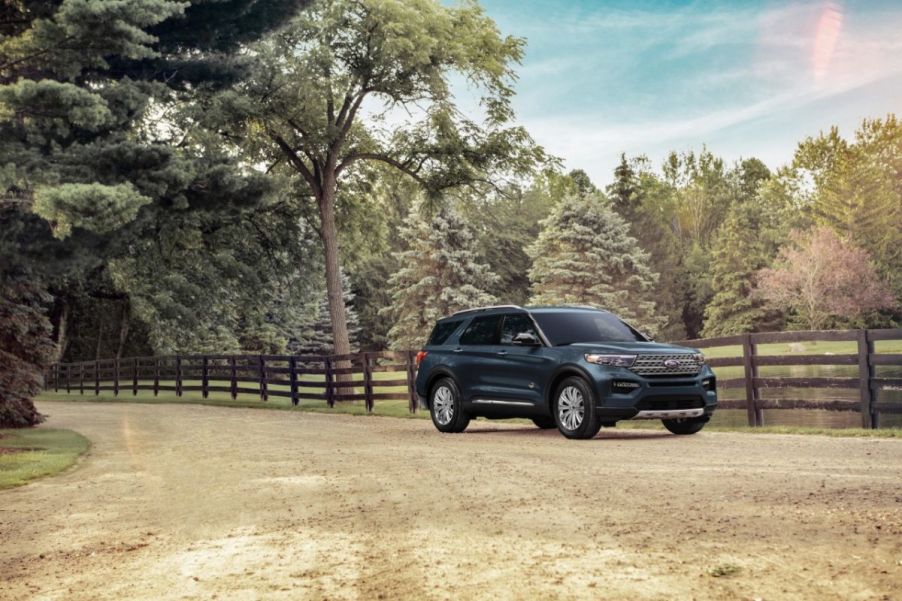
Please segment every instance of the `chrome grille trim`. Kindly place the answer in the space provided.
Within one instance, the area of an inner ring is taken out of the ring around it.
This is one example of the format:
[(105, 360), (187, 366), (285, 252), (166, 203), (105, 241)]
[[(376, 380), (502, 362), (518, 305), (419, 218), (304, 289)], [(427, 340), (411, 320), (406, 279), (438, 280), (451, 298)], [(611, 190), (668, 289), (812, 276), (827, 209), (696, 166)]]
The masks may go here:
[[(644, 376), (695, 376), (701, 371), (702, 366), (691, 353), (682, 353), (680, 354), (647, 354), (639, 355), (634, 363), (629, 369), (635, 373)], [(679, 361), (679, 365), (671, 367), (665, 366), (664, 362), (669, 360)]]

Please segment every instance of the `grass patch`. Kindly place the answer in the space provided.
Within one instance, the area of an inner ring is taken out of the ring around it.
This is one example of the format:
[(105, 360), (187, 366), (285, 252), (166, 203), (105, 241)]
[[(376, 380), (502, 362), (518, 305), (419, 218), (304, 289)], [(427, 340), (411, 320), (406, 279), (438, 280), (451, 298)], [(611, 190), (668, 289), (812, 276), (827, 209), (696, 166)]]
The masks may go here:
[[(277, 398), (264, 402), (249, 394), (234, 400), (226, 394), (211, 393), (209, 398), (205, 399), (198, 393), (185, 393), (181, 398), (169, 393), (155, 397), (150, 393), (140, 391), (136, 397), (128, 393), (117, 397), (111, 394), (103, 394), (99, 396), (46, 392), (37, 397), (36, 401), (96, 402), (154, 404), (193, 404), (209, 406), (247, 408), (367, 416), (371, 415), (397, 418), (430, 419), (429, 412), (421, 409), (410, 414), (406, 400), (376, 400), (373, 413), (367, 413), (363, 401), (336, 403), (335, 408), (329, 408), (325, 401), (302, 400), (300, 406), (292, 406), (287, 399)], [(735, 432), (757, 434), (790, 434), (821, 435), (835, 437), (902, 438), (902, 428), (884, 428), (878, 429), (814, 427), (790, 425), (775, 425), (753, 428), (744, 425), (712, 424), (706, 425), (705, 432)], [(664, 430), (663, 425), (657, 420), (618, 421), (617, 428), (630, 429), (649, 429)], [(508, 421), (514, 423), (529, 423), (529, 420), (517, 419)]]
[(32, 429), (0, 430), (0, 489), (10, 488), (22, 485), (30, 480), (59, 473), (72, 465), (80, 455), (87, 451), (90, 445), (88, 439), (71, 430), (41, 428)]

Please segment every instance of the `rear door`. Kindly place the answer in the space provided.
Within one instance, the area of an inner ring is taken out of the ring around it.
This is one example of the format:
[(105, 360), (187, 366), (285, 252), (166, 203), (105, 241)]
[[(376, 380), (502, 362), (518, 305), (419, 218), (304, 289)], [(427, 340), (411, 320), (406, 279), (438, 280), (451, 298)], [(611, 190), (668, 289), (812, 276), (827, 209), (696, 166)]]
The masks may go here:
[(494, 393), (492, 382), (503, 358), (499, 353), (498, 339), (502, 318), (501, 314), (475, 316), (460, 335), (458, 346), (451, 351), (457, 355), (454, 360), (455, 370), (463, 398), (467, 401), (477, 398), (491, 398)]

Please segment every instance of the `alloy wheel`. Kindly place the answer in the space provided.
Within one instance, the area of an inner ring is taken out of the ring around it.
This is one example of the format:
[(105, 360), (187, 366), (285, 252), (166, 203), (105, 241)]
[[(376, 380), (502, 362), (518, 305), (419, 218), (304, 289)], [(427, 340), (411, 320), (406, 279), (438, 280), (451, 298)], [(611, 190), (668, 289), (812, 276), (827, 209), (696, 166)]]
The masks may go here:
[(585, 412), (585, 404), (582, 392), (576, 386), (567, 386), (561, 392), (558, 399), (558, 413), (560, 423), (569, 430), (573, 431), (577, 429), (583, 421)]

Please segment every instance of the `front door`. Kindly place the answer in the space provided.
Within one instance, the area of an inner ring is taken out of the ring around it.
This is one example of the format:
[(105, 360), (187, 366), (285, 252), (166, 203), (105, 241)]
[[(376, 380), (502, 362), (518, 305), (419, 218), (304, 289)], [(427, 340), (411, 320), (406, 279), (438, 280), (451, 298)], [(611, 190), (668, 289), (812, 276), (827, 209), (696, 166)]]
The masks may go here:
[(526, 402), (534, 406), (541, 406), (543, 402), (543, 384), (553, 367), (553, 362), (547, 355), (543, 346), (526, 346), (513, 343), (514, 338), (520, 333), (529, 333), (539, 339), (539, 335), (529, 315), (522, 312), (504, 315), (499, 340), (498, 353), (502, 358), (495, 376), (497, 389), (504, 398)]

